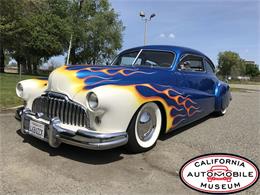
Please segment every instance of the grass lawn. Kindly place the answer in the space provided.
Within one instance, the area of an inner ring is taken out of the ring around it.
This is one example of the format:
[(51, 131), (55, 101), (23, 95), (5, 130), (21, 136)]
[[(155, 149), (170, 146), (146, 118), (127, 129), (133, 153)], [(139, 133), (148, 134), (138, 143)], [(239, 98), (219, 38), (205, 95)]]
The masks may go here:
[[(17, 82), (19, 82), (20, 81), (19, 76), (19, 74), (11, 73), (0, 73), (0, 109), (3, 109), (12, 107), (17, 106), (23, 104), (23, 100), (22, 99), (17, 97), (15, 89)], [(253, 81), (244, 82), (240, 83), (242, 82), (231, 81), (230, 83), (239, 84), (250, 84), (259, 85), (260, 83), (258, 82), (251, 82)], [(42, 76), (28, 75), (22, 75), (22, 79), (21, 80), (33, 78), (42, 77)], [(242, 89), (233, 88), (230, 90), (235, 91), (239, 91)], [(44, 75), (45, 78), (47, 76), (45, 75)]]
[[(23, 104), (23, 100), (18, 97), (17, 97), (15, 89), (17, 82), (21, 81), (20, 80), (19, 78), (19, 74), (9, 73), (0, 73), (0, 109), (3, 109), (12, 107), (17, 106)], [(22, 79), (21, 80), (27, 79), (40, 77), (41, 76), (29, 75), (22, 75)]]
[(260, 85), (260, 82), (252, 81), (242, 81), (232, 80), (227, 82), (229, 83), (227, 84), (237, 84), (252, 85)]

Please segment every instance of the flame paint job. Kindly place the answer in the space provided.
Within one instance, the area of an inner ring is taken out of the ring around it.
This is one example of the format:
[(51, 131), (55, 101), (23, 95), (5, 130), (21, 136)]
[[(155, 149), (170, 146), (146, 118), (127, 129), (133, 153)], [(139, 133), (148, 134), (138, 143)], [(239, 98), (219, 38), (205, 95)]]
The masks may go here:
[(37, 83), (38, 87), (43, 88), (41, 87), (46, 87), (48, 83), (48, 78), (37, 78), (35, 79), (31, 79), (33, 83), (34, 82)]
[[(159, 102), (164, 109), (166, 118), (166, 132), (182, 126), (205, 116), (214, 111), (219, 111), (228, 106), (231, 97), (228, 85), (218, 80), (214, 73), (206, 72), (185, 72), (177, 70), (177, 65), (183, 55), (189, 54), (202, 56), (203, 60), (210, 59), (200, 52), (187, 48), (172, 46), (146, 46), (142, 47), (134, 48), (122, 52), (138, 51), (141, 49), (148, 49), (173, 52), (176, 56), (170, 68), (148, 67), (100, 66), (78, 65), (60, 67), (52, 72), (49, 78), (48, 86), (47, 90), (52, 90), (59, 93), (63, 93), (73, 100), (86, 107), (86, 94), (90, 91), (98, 92), (97, 95), (101, 97), (107, 114), (102, 115), (102, 124), (98, 126), (94, 124), (93, 129), (104, 131), (126, 131), (128, 125), (132, 117), (138, 108), (145, 103), (150, 101)], [(114, 102), (117, 102), (125, 108), (119, 108)], [(46, 86), (45, 81), (38, 81)], [(111, 100), (107, 99), (108, 95)]]
[[(197, 103), (188, 96), (184, 96), (178, 91), (174, 88), (168, 85), (153, 84), (153, 82), (146, 82), (149, 81), (153, 81), (154, 75), (158, 74), (158, 70), (153, 69), (149, 68), (142, 70), (135, 68), (113, 67), (97, 66), (93, 67), (85, 66), (64, 66), (59, 69), (60, 74), (62, 72), (67, 75), (71, 77), (71, 81), (79, 83), (82, 88), (76, 90), (87, 91), (100, 86), (109, 85), (106, 87), (110, 87), (114, 85), (121, 86), (130, 91), (136, 96), (139, 101), (140, 105), (146, 102), (153, 101), (157, 101), (163, 104), (164, 109), (165, 108), (167, 119), (167, 129), (175, 128), (176, 127), (187, 118), (191, 117), (197, 113), (201, 112), (200, 107)], [(69, 75), (68, 72), (72, 72)]]

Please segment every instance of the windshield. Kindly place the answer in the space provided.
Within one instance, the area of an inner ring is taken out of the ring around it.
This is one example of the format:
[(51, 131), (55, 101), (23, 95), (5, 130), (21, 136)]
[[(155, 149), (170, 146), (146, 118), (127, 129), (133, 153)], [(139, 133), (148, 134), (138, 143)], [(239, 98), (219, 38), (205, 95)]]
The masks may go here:
[(152, 66), (161, 67), (169, 67), (172, 65), (175, 55), (174, 57), (174, 53), (166, 51), (160, 51), (146, 50), (142, 50), (140, 51), (135, 51), (131, 52), (123, 53), (116, 57), (116, 58), (112, 64), (112, 65), (117, 66), (145, 66), (154, 67)]

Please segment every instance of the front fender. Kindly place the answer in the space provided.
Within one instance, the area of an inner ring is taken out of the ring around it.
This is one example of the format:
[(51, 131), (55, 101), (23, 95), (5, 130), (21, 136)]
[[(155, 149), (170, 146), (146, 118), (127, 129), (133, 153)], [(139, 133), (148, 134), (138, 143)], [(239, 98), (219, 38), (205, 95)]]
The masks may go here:
[[(97, 95), (99, 103), (98, 109), (94, 111), (90, 110), (91, 122), (91, 126), (98, 131), (105, 132), (121, 132), (126, 131), (131, 120), (137, 109), (142, 105), (143, 101), (140, 101), (135, 93), (135, 89), (130, 86), (119, 87), (121, 86), (101, 86), (90, 90)], [(99, 117), (100, 123), (96, 123), (95, 117)]]
[[(104, 132), (119, 132), (126, 131), (129, 124), (132, 118), (140, 106), (148, 102), (160, 102), (162, 111), (165, 115), (166, 132), (172, 128), (177, 127), (183, 121), (188, 117), (188, 118), (200, 111), (197, 103), (192, 100), (189, 96), (184, 96), (175, 88), (168, 86), (148, 84), (134, 84), (132, 85), (106, 85), (95, 88), (87, 92), (93, 92), (97, 95), (99, 104), (98, 109), (94, 111), (90, 110), (91, 124), (91, 128)], [(84, 98), (86, 103), (86, 90), (81, 92), (81, 93)], [(79, 94), (74, 98), (79, 100)], [(98, 118), (99, 124), (96, 122), (97, 116)]]
[[(127, 131), (127, 129), (134, 115), (139, 108), (144, 104), (150, 102), (160, 102), (162, 106), (161, 107), (167, 115), (166, 120), (168, 130), (172, 125), (171, 107), (168, 106), (166, 100), (160, 96), (159, 92), (154, 91), (154, 93), (149, 96), (145, 96), (137, 90), (138, 86), (142, 86), (144, 91), (150, 89), (151, 91), (151, 84), (134, 84), (132, 85), (121, 85), (123, 86), (115, 85), (104, 85), (93, 89), (88, 91), (84, 90), (78, 93), (74, 97), (74, 101), (80, 102), (84, 106), (88, 107), (86, 100), (87, 93), (93, 92), (97, 95), (99, 104), (98, 109), (94, 111), (88, 108), (90, 120), (90, 127), (95, 130), (101, 132), (123, 132)], [(101, 123), (97, 123), (96, 117), (98, 117), (98, 121)]]
[(20, 83), (22, 85), (23, 89), (23, 94), (21, 97), (22, 99), (26, 101), (26, 107), (30, 109), (31, 109), (32, 105), (34, 99), (39, 96), (47, 89), (47, 85), (48, 81), (47, 79), (29, 79), (21, 81), (18, 84)]
[(220, 81), (217, 86), (215, 92), (216, 99), (215, 104), (215, 111), (219, 111), (223, 110), (228, 107), (229, 104), (232, 98), (231, 95), (230, 88), (228, 84)]

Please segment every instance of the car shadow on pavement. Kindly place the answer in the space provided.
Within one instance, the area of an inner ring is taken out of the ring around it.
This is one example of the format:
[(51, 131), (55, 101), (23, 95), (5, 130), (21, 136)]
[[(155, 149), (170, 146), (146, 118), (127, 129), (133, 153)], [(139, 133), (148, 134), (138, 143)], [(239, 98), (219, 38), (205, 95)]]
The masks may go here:
[(213, 113), (211, 114), (206, 116), (200, 119), (189, 124), (174, 130), (173, 131), (166, 134), (162, 134), (159, 138), (159, 140), (164, 141), (174, 136), (178, 135), (178, 134), (190, 129), (195, 126), (211, 118), (217, 118), (217, 116)]
[[(108, 150), (99, 151), (86, 149), (62, 143), (60, 147), (56, 148), (53, 148), (49, 146), (46, 142), (40, 140), (29, 135), (25, 135), (21, 133), (20, 129), (16, 131), (16, 133), (23, 138), (23, 143), (27, 143), (40, 150), (47, 153), (51, 156), (60, 156), (76, 161), (84, 163), (93, 164), (95, 165), (100, 164), (106, 164), (121, 160), (125, 157), (121, 156), (124, 154), (129, 155), (133, 154), (128, 152), (127, 152), (125, 148), (123, 147), (116, 148)], [(159, 137), (159, 140), (164, 141), (197, 125), (211, 118), (217, 117), (212, 114), (211, 114), (199, 120), (178, 129), (174, 130), (168, 134), (164, 134)]]
[(124, 148), (122, 147), (117, 148), (108, 150), (100, 151), (86, 149), (70, 145), (64, 144), (63, 143), (57, 148), (53, 148), (49, 146), (47, 142), (42, 141), (29, 135), (25, 135), (21, 133), (20, 129), (16, 131), (16, 133), (23, 138), (23, 143), (27, 143), (40, 150), (47, 153), (51, 156), (60, 156), (76, 161), (84, 163), (93, 164), (95, 165), (100, 164), (106, 164), (117, 161), (121, 160), (124, 158), (122, 154), (126, 153)]

